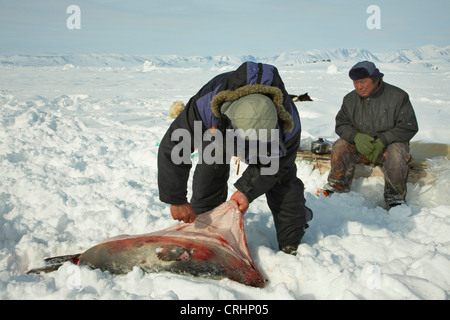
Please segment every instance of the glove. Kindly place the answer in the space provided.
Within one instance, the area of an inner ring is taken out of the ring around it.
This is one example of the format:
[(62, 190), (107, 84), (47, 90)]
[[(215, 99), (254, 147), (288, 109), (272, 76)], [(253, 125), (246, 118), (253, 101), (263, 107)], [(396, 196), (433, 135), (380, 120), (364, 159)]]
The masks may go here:
[(368, 160), (372, 162), (372, 163), (376, 163), (377, 160), (380, 155), (383, 151), (385, 147), (383, 143), (380, 139), (381, 138), (377, 138), (372, 144), (374, 148), (371, 154), (367, 156), (366, 156)]
[(357, 151), (366, 157), (368, 157), (374, 150), (374, 146), (372, 143), (374, 140), (374, 138), (366, 134), (360, 133), (360, 132), (355, 135), (354, 140), (356, 147)]

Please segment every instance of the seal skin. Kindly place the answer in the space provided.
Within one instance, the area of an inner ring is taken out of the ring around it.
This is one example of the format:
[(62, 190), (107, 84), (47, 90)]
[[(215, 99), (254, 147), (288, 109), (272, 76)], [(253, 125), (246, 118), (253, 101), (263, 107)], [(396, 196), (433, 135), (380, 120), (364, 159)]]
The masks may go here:
[(123, 235), (108, 239), (80, 254), (62, 257), (61, 262), (68, 261), (81, 266), (87, 266), (116, 274), (125, 274), (137, 267), (148, 273), (167, 272), (202, 277), (217, 280), (227, 278), (249, 286), (264, 288), (265, 280), (252, 259), (248, 249), (244, 231), (243, 216), (234, 200), (230, 200), (212, 210), (200, 215), (193, 223), (181, 223), (166, 229), (147, 234), (131, 236)]
[(189, 241), (185, 238), (180, 238), (168, 236), (148, 235), (146, 236), (138, 236), (99, 244), (80, 255), (79, 265), (86, 265), (92, 268), (96, 268), (116, 274), (122, 274), (130, 272), (136, 266), (149, 273), (167, 272), (216, 279), (228, 278), (246, 285), (257, 287), (264, 287), (265, 281), (254, 267), (248, 265), (244, 259), (225, 247), (193, 239)]

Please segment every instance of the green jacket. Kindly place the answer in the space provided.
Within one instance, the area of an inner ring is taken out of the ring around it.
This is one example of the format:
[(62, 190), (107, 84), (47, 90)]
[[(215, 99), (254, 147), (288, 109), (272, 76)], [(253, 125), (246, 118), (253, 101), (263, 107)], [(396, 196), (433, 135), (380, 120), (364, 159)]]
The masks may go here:
[(341, 138), (351, 143), (358, 132), (365, 133), (375, 138), (380, 138), (386, 147), (393, 142), (409, 142), (418, 131), (418, 123), (412, 106), (407, 93), (401, 89), (387, 83), (381, 81), (380, 87), (370, 97), (366, 98), (359, 96), (355, 89), (344, 97), (342, 106), (336, 117), (336, 122), (335, 131)]

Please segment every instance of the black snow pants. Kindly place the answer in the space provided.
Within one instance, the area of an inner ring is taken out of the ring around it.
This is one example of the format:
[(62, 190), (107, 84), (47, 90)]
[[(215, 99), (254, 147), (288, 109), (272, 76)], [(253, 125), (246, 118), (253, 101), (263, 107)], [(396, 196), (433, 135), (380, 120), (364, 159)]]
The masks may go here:
[[(294, 162), (289, 171), (276, 185), (266, 192), (266, 199), (273, 215), (277, 238), (280, 249), (288, 245), (299, 244), (304, 234), (307, 227), (307, 222), (312, 219), (312, 212), (309, 208), (305, 206), (304, 189), (303, 183), (297, 176), (297, 168)], [(197, 164), (193, 177), (193, 183), (191, 203), (196, 214), (200, 214), (212, 209), (226, 201), (228, 188), (227, 182), (229, 177), (230, 169), (230, 164)]]

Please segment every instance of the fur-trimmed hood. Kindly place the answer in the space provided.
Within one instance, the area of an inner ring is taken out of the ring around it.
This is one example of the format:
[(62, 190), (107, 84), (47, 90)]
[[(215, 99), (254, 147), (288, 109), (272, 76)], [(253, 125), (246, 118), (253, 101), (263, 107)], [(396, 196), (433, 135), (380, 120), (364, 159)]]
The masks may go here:
[(291, 132), (294, 127), (294, 122), (290, 114), (283, 105), (283, 96), (282, 92), (279, 88), (260, 84), (255, 84), (251, 85), (247, 85), (239, 88), (235, 90), (227, 90), (220, 92), (214, 96), (211, 102), (211, 107), (212, 111), (216, 118), (220, 119), (222, 116), (221, 110), (221, 106), (226, 102), (232, 102), (237, 100), (245, 96), (252, 94), (263, 94), (269, 97), (274, 103), (276, 107), (279, 119), (282, 121), (283, 131)]

